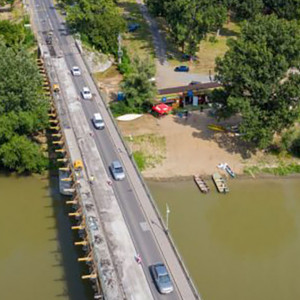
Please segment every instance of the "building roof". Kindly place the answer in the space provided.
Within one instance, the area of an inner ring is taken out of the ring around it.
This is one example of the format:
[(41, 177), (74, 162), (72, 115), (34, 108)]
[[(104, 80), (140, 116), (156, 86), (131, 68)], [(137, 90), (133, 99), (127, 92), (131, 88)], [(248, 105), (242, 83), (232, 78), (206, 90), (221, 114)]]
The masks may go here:
[(208, 82), (206, 83), (202, 83), (191, 85), (175, 87), (171, 88), (167, 88), (158, 90), (158, 94), (161, 95), (174, 94), (179, 93), (183, 93), (192, 90), (201, 90), (210, 89), (214, 88), (221, 87), (221, 84), (217, 82)]

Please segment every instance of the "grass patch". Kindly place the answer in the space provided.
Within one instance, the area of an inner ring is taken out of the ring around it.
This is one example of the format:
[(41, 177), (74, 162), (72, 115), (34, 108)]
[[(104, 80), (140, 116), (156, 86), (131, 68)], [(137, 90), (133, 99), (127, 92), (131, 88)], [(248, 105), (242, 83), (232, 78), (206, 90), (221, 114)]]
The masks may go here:
[(227, 45), (227, 40), (230, 38), (236, 38), (240, 31), (238, 24), (231, 22), (227, 23), (220, 31), (220, 34), (217, 38), (215, 34), (209, 34), (205, 40), (201, 41), (197, 55), (198, 59), (197, 65), (197, 69), (202, 73), (209, 73), (209, 71), (214, 72), (215, 64), (215, 59), (218, 57), (223, 57), (226, 52), (229, 48)]
[(138, 166), (141, 171), (151, 168), (153, 168), (162, 162), (165, 158), (166, 148), (166, 144), (165, 137), (159, 136), (152, 134), (143, 134), (145, 135), (133, 136), (128, 136), (124, 138), (130, 146), (132, 150), (134, 158)]
[(95, 76), (96, 80), (106, 79), (109, 78), (113, 78), (119, 76), (120, 76), (120, 74), (118, 70), (116, 65), (112, 65), (112, 66), (103, 72), (99, 72), (92, 74)]
[(272, 167), (268, 167), (264, 166), (260, 167), (258, 166), (247, 167), (244, 169), (244, 173), (252, 176), (256, 174), (262, 174), (262, 173), (266, 174), (270, 174), (278, 176), (285, 176), (287, 175), (300, 173), (300, 164), (296, 163), (286, 163), (280, 162), (278, 166)]
[(230, 38), (235, 38), (239, 35), (240, 27), (238, 23), (234, 22), (230, 22), (223, 27), (220, 31), (220, 35), (216, 38), (216, 34), (211, 34), (207, 35), (206, 39), (200, 42), (199, 50), (196, 54), (198, 61), (194, 62), (185, 61), (182, 57), (182, 53), (178, 47), (174, 43), (172, 39), (165, 20), (162, 18), (155, 18), (158, 24), (162, 34), (166, 42), (167, 54), (172, 56), (175, 58), (168, 60), (173, 67), (183, 62), (188, 65), (192, 68), (194, 66), (196, 72), (203, 73), (209, 73), (209, 69), (214, 73), (215, 64), (215, 60), (218, 56), (223, 57), (227, 50), (228, 50), (227, 41)]
[(133, 156), (136, 163), (140, 171), (144, 171), (146, 168), (147, 162), (147, 158), (143, 152), (141, 151), (135, 151), (134, 153), (133, 151)]

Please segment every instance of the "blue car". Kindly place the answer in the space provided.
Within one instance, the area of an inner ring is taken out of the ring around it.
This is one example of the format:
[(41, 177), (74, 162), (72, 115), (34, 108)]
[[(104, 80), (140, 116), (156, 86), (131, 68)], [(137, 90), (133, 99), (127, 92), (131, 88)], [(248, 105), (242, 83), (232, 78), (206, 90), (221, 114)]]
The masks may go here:
[(174, 71), (177, 72), (189, 72), (189, 67), (187, 66), (179, 66), (175, 68)]
[(139, 27), (140, 29), (140, 24), (136, 23), (132, 23), (128, 25), (128, 32), (133, 32), (137, 30)]

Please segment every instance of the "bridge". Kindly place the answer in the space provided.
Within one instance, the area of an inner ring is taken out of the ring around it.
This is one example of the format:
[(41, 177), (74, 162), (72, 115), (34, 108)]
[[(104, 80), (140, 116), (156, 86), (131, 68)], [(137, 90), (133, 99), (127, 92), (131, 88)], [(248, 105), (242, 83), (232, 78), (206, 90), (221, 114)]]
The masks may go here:
[[(95, 299), (182, 299), (186, 300), (201, 299), (169, 234), (148, 189), (141, 176), (107, 106), (104, 95), (99, 91), (81, 52), (80, 46), (68, 32), (63, 19), (57, 12), (50, 0), (23, 0), (32, 18), (32, 26), (37, 38), (40, 52), (40, 62), (45, 69), (45, 74), (52, 87), (52, 104), (50, 119), (56, 150), (61, 156), (60, 160), (64, 163), (63, 171), (67, 172), (64, 182), (71, 182), (67, 191), (74, 196), (66, 202), (73, 208), (69, 215), (75, 218), (77, 225), (71, 228), (78, 231), (79, 240), (74, 243), (85, 250), (86, 256), (78, 259), (88, 264), (90, 273), (82, 275), (82, 279), (90, 279), (95, 290)], [(174, 293), (163, 296), (159, 294), (153, 283), (148, 267), (157, 262), (164, 262), (169, 269), (174, 285)], [(118, 158), (123, 164), (126, 171), (126, 180), (118, 182), (111, 181), (108, 169), (109, 163)], [(95, 130), (90, 122), (94, 112), (100, 112), (107, 128), (100, 131)], [(94, 100), (81, 100), (80, 93), (84, 86), (89, 86)], [(75, 65), (80, 67), (82, 76), (72, 76), (70, 70)], [(134, 258), (139, 252), (143, 262), (139, 265)], [(77, 168), (74, 164), (78, 161), (83, 161), (83, 167)], [(59, 84), (60, 92), (54, 91), (53, 84)], [(51, 36), (51, 43), (47, 42), (49, 32)]]

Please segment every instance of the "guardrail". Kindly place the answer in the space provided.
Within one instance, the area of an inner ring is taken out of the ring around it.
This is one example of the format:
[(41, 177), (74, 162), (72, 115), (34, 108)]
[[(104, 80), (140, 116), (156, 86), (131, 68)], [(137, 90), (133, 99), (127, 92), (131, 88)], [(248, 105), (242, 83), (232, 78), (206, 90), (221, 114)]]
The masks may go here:
[(203, 300), (203, 299), (199, 294), (197, 289), (191, 277), (190, 277), (183, 259), (178, 251), (175, 243), (173, 239), (170, 234), (169, 230), (167, 230), (165, 223), (162, 218), (160, 214), (159, 210), (154, 199), (153, 198), (149, 189), (140, 171), (137, 166), (132, 154), (131, 150), (124, 139), (122, 134), (119, 129), (114, 117), (107, 103), (108, 103), (106, 94), (101, 91), (98, 87), (97, 83), (84, 56), (85, 55), (81, 55), (84, 63), (95, 85), (100, 96), (101, 100), (110, 116), (110, 117), (126, 151), (135, 169), (144, 188), (152, 206), (153, 207), (162, 226), (171, 245), (188, 281), (192, 289), (196, 299)]

